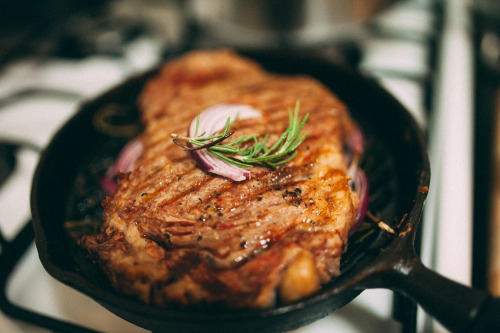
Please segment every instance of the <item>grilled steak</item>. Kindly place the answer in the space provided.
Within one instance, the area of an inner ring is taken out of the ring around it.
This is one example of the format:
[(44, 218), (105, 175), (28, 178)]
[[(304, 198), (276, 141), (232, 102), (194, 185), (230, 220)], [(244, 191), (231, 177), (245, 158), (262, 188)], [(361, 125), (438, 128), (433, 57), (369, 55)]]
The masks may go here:
[[(329, 91), (314, 79), (304, 76), (284, 77), (267, 73), (257, 64), (230, 51), (196, 51), (168, 63), (157, 76), (146, 85), (139, 99), (145, 130), (141, 137), (145, 151), (131, 172), (120, 175), (117, 192), (105, 200), (101, 233), (83, 238), (81, 244), (105, 272), (116, 290), (139, 298), (145, 302), (161, 306), (171, 304), (207, 304), (238, 308), (245, 307), (268, 307), (280, 302), (291, 302), (313, 293), (339, 273), (340, 258), (346, 244), (349, 230), (355, 219), (359, 197), (349, 189), (342, 149), (344, 138), (354, 126), (343, 104)], [(294, 107), (298, 100), (301, 104), (300, 115), (311, 114), (303, 131), (308, 136), (298, 149), (296, 158), (276, 169), (254, 166), (250, 180), (238, 182), (210, 174), (201, 169), (187, 152), (175, 145), (170, 138), (171, 133), (185, 134), (191, 120), (204, 109), (219, 103), (247, 104), (260, 111), (263, 117), (234, 122), (235, 136), (254, 133), (268, 133), (271, 144), (288, 126), (288, 109)]]

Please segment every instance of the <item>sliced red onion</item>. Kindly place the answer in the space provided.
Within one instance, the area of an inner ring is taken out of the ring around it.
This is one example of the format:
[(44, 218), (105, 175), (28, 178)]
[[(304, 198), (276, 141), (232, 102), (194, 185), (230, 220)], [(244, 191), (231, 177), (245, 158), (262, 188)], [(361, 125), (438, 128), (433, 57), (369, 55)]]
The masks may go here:
[[(198, 139), (202, 133), (204, 135), (200, 137), (207, 137), (211, 136), (225, 128), (226, 122), (229, 116), (231, 123), (237, 120), (261, 117), (261, 113), (257, 110), (247, 105), (239, 104), (217, 104), (201, 112), (199, 116), (192, 121), (188, 130), (188, 136), (193, 138), (196, 134)], [(250, 178), (251, 174), (249, 170), (226, 162), (211, 154), (205, 149), (198, 149), (189, 152), (199, 165), (199, 166), (208, 172), (229, 178), (235, 181), (241, 181)], [(198, 128), (196, 133), (197, 122)]]
[(112, 178), (105, 176), (106, 177), (102, 177), (99, 181), (99, 183), (102, 189), (109, 195), (110, 195), (116, 192), (117, 186), (117, 185), (116, 181)]
[(355, 221), (349, 232), (349, 236), (352, 236), (357, 230), (361, 224), (365, 217), (368, 209), (369, 197), (369, 184), (365, 172), (361, 169), (357, 169), (354, 176), (351, 180), (354, 191), (358, 194), (360, 201), (358, 210)]
[(346, 153), (346, 160), (349, 165), (347, 172), (347, 174), (350, 179), (349, 183), (351, 187), (358, 195), (360, 200), (360, 204), (358, 210), (355, 221), (349, 232), (349, 236), (352, 236), (360, 226), (367, 212), (369, 199), (369, 184), (365, 172), (358, 166), (359, 157), (364, 150), (364, 137), (362, 132), (359, 127), (354, 128), (346, 138), (345, 143), (348, 149)]
[(112, 194), (116, 191), (117, 185), (115, 180), (115, 176), (119, 173), (126, 173), (131, 171), (134, 165), (138, 158), (142, 155), (143, 151), (143, 145), (141, 141), (137, 137), (127, 143), (122, 149), (119, 154), (117, 159), (108, 169), (104, 177), (100, 181), (101, 186), (108, 194)]
[(355, 153), (353, 154), (361, 154), (361, 153), (364, 149), (364, 136), (360, 128), (356, 126), (354, 129), (352, 129), (348, 136), (345, 138), (345, 142), (348, 147)]
[(143, 151), (143, 145), (141, 139), (135, 138), (126, 144), (122, 149), (114, 165), (115, 169), (115, 175), (117, 172), (126, 173), (132, 171), (134, 165), (138, 158), (142, 155)]

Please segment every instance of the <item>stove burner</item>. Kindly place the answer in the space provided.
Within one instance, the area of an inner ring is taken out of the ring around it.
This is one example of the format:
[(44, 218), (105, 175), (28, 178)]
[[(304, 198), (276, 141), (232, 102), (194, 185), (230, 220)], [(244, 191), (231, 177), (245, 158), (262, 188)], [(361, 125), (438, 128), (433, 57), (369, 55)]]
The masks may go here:
[[(34, 232), (31, 220), (28, 220), (20, 232), (16, 235), (14, 239), (7, 241), (2, 234), (0, 229), (0, 309), (3, 313), (12, 317), (37, 326), (47, 328), (54, 331), (69, 332), (96, 332), (79, 326), (54, 319), (31, 311), (18, 306), (10, 301), (7, 296), (7, 284), (14, 269), (28, 248), (34, 242)], [(18, 162), (16, 154), (21, 149), (28, 149), (36, 152), (40, 152), (40, 148), (30, 143), (20, 143), (0, 142), (0, 188), (4, 185), (15, 169)]]
[[(0, 187), (2, 187), (5, 182), (14, 170), (16, 164), (16, 160), (15, 153), (17, 149), (14, 145), (5, 143), (0, 143)], [(7, 242), (3, 235), (0, 229), (0, 255), (7, 244)]]
[(0, 188), (10, 175), (15, 167), (16, 163), (16, 159), (15, 154), (17, 147), (11, 144), (5, 143), (0, 142)]

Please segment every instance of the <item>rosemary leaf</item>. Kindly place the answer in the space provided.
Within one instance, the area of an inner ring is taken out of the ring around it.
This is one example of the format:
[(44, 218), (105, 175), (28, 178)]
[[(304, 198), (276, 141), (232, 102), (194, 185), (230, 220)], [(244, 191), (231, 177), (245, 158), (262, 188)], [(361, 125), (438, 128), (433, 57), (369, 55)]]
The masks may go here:
[[(289, 126), (281, 135), (275, 143), (269, 148), (267, 145), (269, 135), (267, 133), (259, 140), (261, 136), (257, 134), (243, 136), (230, 142), (222, 143), (235, 132), (230, 132), (230, 117), (227, 118), (222, 134), (214, 134), (204, 138), (205, 132), (198, 136), (197, 134), (199, 126), (199, 115), (197, 118), (194, 138), (188, 138), (173, 134), (172, 135), (174, 142), (186, 150), (190, 150), (205, 149), (218, 158), (226, 162), (240, 167), (249, 168), (255, 165), (260, 165), (273, 168), (288, 162), (296, 156), (297, 152), (296, 150), (306, 138), (306, 134), (300, 135), (303, 128), (310, 114), (306, 114), (302, 120), (299, 119), (299, 113), (300, 103), (296, 102), (294, 112), (290, 107), (289, 112)], [(188, 143), (195, 147), (189, 147), (187, 143)]]

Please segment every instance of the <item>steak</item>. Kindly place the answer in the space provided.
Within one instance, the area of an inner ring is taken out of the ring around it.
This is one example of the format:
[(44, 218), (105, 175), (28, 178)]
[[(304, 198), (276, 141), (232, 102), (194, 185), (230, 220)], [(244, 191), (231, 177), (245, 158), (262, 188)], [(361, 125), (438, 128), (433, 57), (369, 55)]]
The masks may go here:
[[(339, 274), (340, 258), (346, 246), (349, 231), (355, 220), (359, 198), (349, 187), (343, 151), (343, 140), (355, 127), (343, 103), (315, 79), (301, 75), (287, 77), (266, 72), (260, 65), (229, 50), (195, 51), (167, 63), (158, 74), (145, 85), (139, 99), (144, 131), (140, 137), (145, 150), (131, 172), (119, 175), (117, 191), (104, 201), (103, 225), (99, 234), (82, 237), (81, 244), (106, 274), (116, 290), (157, 306), (182, 305), (214, 305), (233, 308), (262, 308), (274, 306), (278, 302), (292, 302), (312, 294)], [(173, 143), (171, 133), (186, 134), (190, 121), (205, 109), (216, 104), (246, 104), (260, 111), (263, 117), (236, 121), (233, 126), (234, 136), (256, 133), (269, 135), (270, 145), (288, 128), (289, 108), (293, 108), (299, 100), (301, 118), (309, 112), (309, 118), (303, 130), (308, 138), (298, 147), (296, 157), (275, 169), (258, 166), (251, 168), (251, 178), (241, 182), (208, 173), (198, 166), (190, 154)]]

